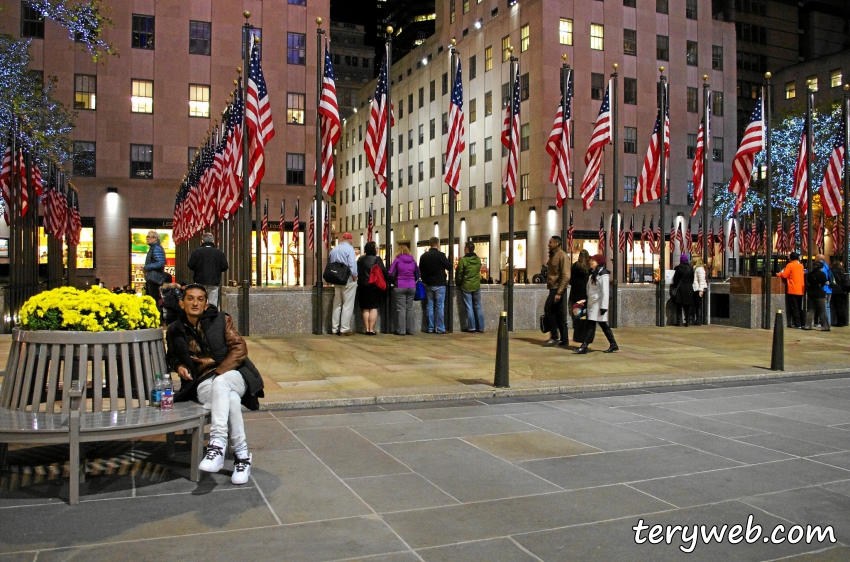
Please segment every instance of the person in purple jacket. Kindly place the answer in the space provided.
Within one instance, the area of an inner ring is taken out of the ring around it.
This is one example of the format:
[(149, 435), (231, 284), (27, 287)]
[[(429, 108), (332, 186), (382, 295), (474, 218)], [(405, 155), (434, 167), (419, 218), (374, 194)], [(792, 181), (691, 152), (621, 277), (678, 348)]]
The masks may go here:
[(413, 306), (416, 287), (416, 283), (420, 277), (420, 272), (416, 261), (412, 256), (408, 247), (400, 243), (397, 255), (390, 268), (390, 274), (395, 280), (395, 286), (394, 294), (397, 318), (395, 326), (395, 335), (414, 335), (414, 311)]

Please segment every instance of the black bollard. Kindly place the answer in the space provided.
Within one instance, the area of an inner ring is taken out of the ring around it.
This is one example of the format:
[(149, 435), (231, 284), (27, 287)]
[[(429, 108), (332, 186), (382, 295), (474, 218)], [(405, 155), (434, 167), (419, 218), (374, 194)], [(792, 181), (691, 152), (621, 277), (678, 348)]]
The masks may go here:
[(784, 321), (782, 315), (782, 310), (777, 310), (774, 327), (772, 349), (770, 370), (775, 371), (784, 371)]
[(500, 314), (497, 342), (495, 373), (494, 386), (497, 388), (509, 388), (509, 345), (507, 321), (507, 312), (503, 310)]

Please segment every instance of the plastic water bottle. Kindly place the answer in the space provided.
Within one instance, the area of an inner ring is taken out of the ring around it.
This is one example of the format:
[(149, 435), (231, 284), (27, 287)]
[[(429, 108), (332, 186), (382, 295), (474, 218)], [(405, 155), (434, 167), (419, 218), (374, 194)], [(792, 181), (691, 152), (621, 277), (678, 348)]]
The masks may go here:
[(150, 406), (152, 407), (159, 408), (161, 405), (161, 401), (163, 386), (162, 379), (160, 374), (155, 374), (155, 378), (153, 387), (151, 391), (151, 395)]
[(163, 374), (163, 387), (161, 399), (161, 410), (169, 410), (173, 409), (173, 386), (170, 373)]

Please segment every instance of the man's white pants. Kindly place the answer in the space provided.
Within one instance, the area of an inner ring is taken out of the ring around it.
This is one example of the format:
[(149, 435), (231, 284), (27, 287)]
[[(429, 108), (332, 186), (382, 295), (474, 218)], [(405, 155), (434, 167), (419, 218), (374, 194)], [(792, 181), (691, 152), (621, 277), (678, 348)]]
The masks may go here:
[(332, 321), (332, 333), (352, 331), (351, 322), (353, 314), (357, 285), (357, 281), (350, 281), (345, 285), (334, 285), (334, 295)]
[(247, 457), (247, 447), (245, 431), (241, 407), (241, 398), (247, 390), (243, 377), (239, 371), (231, 370), (200, 383), (197, 390), (198, 399), (206, 409), (211, 410), (210, 443), (215, 442), (224, 449), (227, 442), (229, 425), (230, 444), (237, 457), (242, 458)]

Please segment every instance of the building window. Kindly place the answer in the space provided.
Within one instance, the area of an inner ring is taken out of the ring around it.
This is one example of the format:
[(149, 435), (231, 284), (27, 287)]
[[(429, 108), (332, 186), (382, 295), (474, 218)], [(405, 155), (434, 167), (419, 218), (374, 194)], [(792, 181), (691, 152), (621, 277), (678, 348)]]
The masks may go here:
[(418, 127), (418, 144), (420, 145), (424, 144), (424, 124), (420, 124)]
[(463, 0), (462, 11), (464, 14), (468, 13), (469, 9), (469, 0)]
[(154, 50), (154, 17), (142, 15), (133, 14), (132, 19), (132, 48)]
[(712, 94), (712, 99), (711, 110), (714, 115), (719, 117), (724, 115), (724, 99), (722, 91), (713, 91)]
[(96, 105), (97, 76), (92, 75), (83, 75), (77, 74), (75, 77), (75, 94), (74, 109), (96, 110)]
[(520, 177), (520, 200), (525, 201), (529, 199), (529, 174), (522, 174)]
[(398, 138), (399, 154), (402, 154), (404, 151), (404, 138), (403, 134), (400, 134)]
[(503, 110), (508, 107), (510, 100), (510, 85), (507, 81), (506, 83), (502, 84), (501, 101), (501, 106)]
[(75, 176), (96, 177), (96, 157), (95, 142), (75, 141), (73, 147), (73, 173)]
[(411, 150), (413, 147), (413, 130), (409, 128), (408, 133), (408, 150)]
[(469, 210), (474, 210), (476, 207), (476, 186), (469, 186), (468, 189), (469, 206)]
[(697, 0), (686, 0), (686, 19), (697, 20), (698, 18), (698, 4)]
[(429, 90), (429, 101), (431, 102), (435, 101), (436, 93), (436, 87), (435, 80), (431, 80), (433, 81), (430, 81)]
[(526, 74), (521, 75), (521, 79), (520, 99), (521, 101), (525, 101), (529, 99), (529, 91), (530, 87), (529, 84), (530, 80), (529, 77), (529, 73), (524, 73)]
[(442, 133), (443, 135), (448, 134), (448, 113), (443, 113), (442, 116)]
[(637, 105), (637, 80), (634, 78), (624, 78), (624, 88), (623, 103), (628, 104)]
[(712, 145), (713, 161), (718, 162), (723, 162), (724, 160), (723, 141), (723, 137), (712, 137), (711, 143)]
[(419, 161), (418, 166), (418, 181), (420, 182), (424, 181), (424, 162)]
[(520, 150), (525, 151), (529, 150), (530, 144), (530, 123), (526, 123), (521, 125), (520, 132)]
[(407, 210), (408, 216), (408, 220), (412, 220), (415, 218), (413, 214), (413, 202), (409, 200)]
[(429, 139), (434, 141), (435, 137), (436, 126), (435, 123), (435, 119), (431, 119), (429, 123)]
[(305, 154), (287, 153), (286, 158), (286, 183), (290, 185), (305, 185)]
[(565, 18), (560, 18), (559, 25), (559, 38), (560, 44), (567, 45), (573, 45), (573, 20)]
[(420, 198), (418, 201), (418, 205), (419, 209), (418, 214), (418, 218), (423, 218), (424, 216), (424, 198)]
[(210, 87), (206, 85), (201, 85), (189, 84), (189, 116), (194, 117), (198, 117), (209, 118), (210, 104), (209, 99)]
[(656, 0), (656, 12), (660, 14), (668, 14), (669, 7), (668, 6), (668, 0)]
[(287, 63), (294, 65), (306, 65), (306, 34), (287, 32)]
[(764, 45), (767, 44), (766, 37), (766, 28), (758, 25), (737, 22), (735, 25), (736, 27), (736, 38), (740, 41), (745, 41)]
[(441, 95), (444, 95), (443, 96), (447, 94), (449, 89), (448, 82), (448, 73), (444, 73), (442, 74)]
[(633, 202), (635, 195), (637, 187), (637, 176), (624, 176), (624, 181), (623, 185), (624, 189), (623, 196), (623, 202)]
[(130, 164), (130, 179), (153, 179), (153, 166), (152, 159), (153, 145), (146, 145), (130, 144), (131, 153)]
[(687, 159), (692, 160), (695, 158), (697, 141), (697, 135), (688, 133), (687, 136), (687, 144), (686, 149)]
[(486, 137), (484, 143), (485, 155), (485, 163), (492, 161), (493, 146), (492, 143), (492, 137)]
[(484, 206), (487, 207), (492, 206), (492, 183), (488, 182), (489, 183), (485, 183), (484, 190)]
[(435, 176), (436, 170), (435, 161), (435, 157), (430, 157), (429, 162), (429, 178), (433, 179)]
[(200, 21), (190, 21), (189, 38), (189, 53), (209, 56), (211, 53), (211, 23)]
[(493, 53), (492, 46), (486, 47), (484, 52), (485, 56), (485, 72), (492, 70), (493, 62)]
[(474, 123), (477, 118), (477, 98), (472, 98), (474, 99), (469, 100), (469, 122)]
[(600, 24), (591, 24), (590, 33), (591, 39), (590, 46), (592, 50), (604, 50), (604, 26)]
[(636, 30), (626, 29), (623, 30), (624, 36), (624, 54), (627, 55), (636, 56), (637, 52), (637, 45)]
[(637, 154), (637, 128), (633, 127), (624, 127), (624, 134), (623, 141), (624, 153)]
[(687, 87), (686, 100), (687, 98), (687, 112), (698, 113), (698, 89), (691, 87)]
[(471, 143), (469, 146), (469, 166), (472, 167), (477, 164), (477, 156), (476, 143)]
[(153, 81), (141, 80), (132, 80), (131, 111), (138, 113), (153, 113)]
[(694, 41), (687, 41), (686, 46), (686, 59), (687, 65), (692, 66), (698, 66), (698, 43)]
[(398, 169), (398, 187), (401, 188), (404, 186), (403, 168)]
[(301, 93), (295, 93), (287, 92), (287, 123), (303, 125), (305, 124), (305, 117), (306, 95)]
[(605, 78), (604, 74), (600, 73), (591, 73), (591, 98), (595, 100), (601, 100), (603, 96), (603, 91), (605, 87)]
[(293, 5), (306, 6), (306, 0), (288, 0), (288, 4)]
[(469, 58), (469, 67), (468, 65), (469, 80), (472, 80), (476, 78), (477, 69), (476, 66), (476, 56), (474, 55)]
[(485, 94), (485, 117), (492, 115), (492, 91), (487, 91)]
[(436, 216), (436, 197), (434, 196), (430, 196), (429, 202), (430, 212), (430, 216)]
[(442, 206), (442, 214), (447, 214), (449, 211), (449, 194), (447, 193), (443, 193), (441, 198)]
[(510, 36), (505, 36), (502, 40), (502, 59), (504, 63), (509, 60), (511, 56), (510, 48)]
[(418, 107), (423, 109), (424, 105), (424, 87), (420, 87), (418, 91)]
[(818, 92), (818, 77), (815, 75), (809, 76), (806, 80), (809, 91), (814, 92)]
[(456, 1), (454, 0), (450, 0), (449, 5), (450, 23), (454, 23), (456, 18), (455, 9), (456, 11)]
[(400, 119), (404, 117), (404, 107), (403, 98), (402, 96), (401, 103), (399, 103), (399, 117)]
[(712, 69), (714, 70), (723, 71), (723, 47), (719, 45), (712, 45)]
[(30, 6), (29, 2), (21, 1), (21, 37), (44, 39), (44, 20), (40, 13)]
[(527, 51), (529, 47), (530, 37), (530, 24), (526, 24), (521, 27), (521, 52)]
[(413, 95), (412, 93), (408, 95), (408, 113), (411, 114), (413, 113)]
[(669, 37), (662, 35), (657, 35), (656, 48), (656, 56), (657, 60), (665, 61), (669, 61)]
[(623, 0), (623, 3), (624, 7), (636, 8), (636, 0)]
[(412, 185), (413, 181), (413, 166), (409, 164), (407, 172), (407, 179), (408, 185)]
[(843, 75), (841, 69), (830, 70), (830, 87), (839, 87), (843, 85)]

